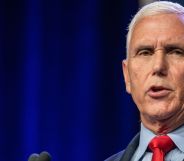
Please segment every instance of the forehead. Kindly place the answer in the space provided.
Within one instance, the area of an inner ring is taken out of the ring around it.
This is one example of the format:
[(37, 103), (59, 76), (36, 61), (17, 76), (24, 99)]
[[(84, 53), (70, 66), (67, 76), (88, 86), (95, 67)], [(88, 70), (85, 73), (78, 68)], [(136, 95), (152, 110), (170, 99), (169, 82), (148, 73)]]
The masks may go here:
[(172, 14), (158, 14), (160, 15), (149, 16), (142, 19), (137, 22), (139, 23), (136, 24), (132, 33), (132, 37), (130, 43), (130, 50), (135, 47), (139, 45), (144, 45), (142, 44), (148, 43), (151, 45), (161, 44), (168, 43), (176, 43), (176, 42), (184, 44), (184, 16), (180, 15)]

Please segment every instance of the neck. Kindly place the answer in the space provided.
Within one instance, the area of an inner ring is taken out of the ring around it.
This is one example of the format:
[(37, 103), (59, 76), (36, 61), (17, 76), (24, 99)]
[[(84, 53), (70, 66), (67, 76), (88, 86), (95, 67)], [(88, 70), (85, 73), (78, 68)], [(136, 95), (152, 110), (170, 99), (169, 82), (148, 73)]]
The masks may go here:
[(157, 135), (161, 135), (166, 134), (174, 130), (180, 126), (184, 124), (184, 118), (180, 119), (182, 118), (175, 119), (177, 118), (173, 119), (172, 117), (168, 119), (163, 120), (157, 119), (152, 119), (154, 118), (150, 119), (150, 118), (145, 119), (145, 117), (141, 117), (141, 120), (144, 126), (150, 130)]

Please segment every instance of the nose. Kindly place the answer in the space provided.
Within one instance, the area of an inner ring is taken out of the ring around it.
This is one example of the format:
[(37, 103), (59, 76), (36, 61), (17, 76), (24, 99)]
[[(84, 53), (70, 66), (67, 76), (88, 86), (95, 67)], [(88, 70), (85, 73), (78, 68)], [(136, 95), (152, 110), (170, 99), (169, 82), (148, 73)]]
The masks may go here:
[(157, 51), (156, 51), (153, 57), (153, 70), (152, 74), (154, 75), (161, 76), (166, 76), (168, 72), (168, 65), (165, 53), (161, 50)]

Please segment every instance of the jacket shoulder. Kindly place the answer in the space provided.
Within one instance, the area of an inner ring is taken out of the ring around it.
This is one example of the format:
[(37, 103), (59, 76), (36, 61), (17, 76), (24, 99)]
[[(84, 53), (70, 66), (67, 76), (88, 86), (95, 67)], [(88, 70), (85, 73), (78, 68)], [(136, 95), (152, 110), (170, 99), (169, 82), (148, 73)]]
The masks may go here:
[(140, 134), (138, 133), (131, 141), (125, 150), (121, 151), (118, 153), (113, 155), (105, 160), (106, 161), (114, 161), (127, 160), (125, 161), (130, 160), (134, 153), (137, 148), (138, 144), (139, 144), (139, 140)]
[(120, 152), (113, 155), (105, 160), (103, 161), (119, 161), (121, 158), (124, 152), (124, 151), (125, 150), (121, 151)]

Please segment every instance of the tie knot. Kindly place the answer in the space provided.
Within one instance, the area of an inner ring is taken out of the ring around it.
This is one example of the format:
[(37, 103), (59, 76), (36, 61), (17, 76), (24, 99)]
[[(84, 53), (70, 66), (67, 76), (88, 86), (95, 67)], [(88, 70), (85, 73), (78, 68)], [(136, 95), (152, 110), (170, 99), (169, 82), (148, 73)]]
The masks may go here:
[(169, 136), (165, 135), (161, 136), (157, 136), (153, 138), (149, 144), (149, 147), (152, 152), (156, 151), (155, 150), (155, 149), (159, 149), (159, 150), (163, 151), (164, 155), (165, 154), (167, 153), (175, 147), (175, 144), (174, 143)]

